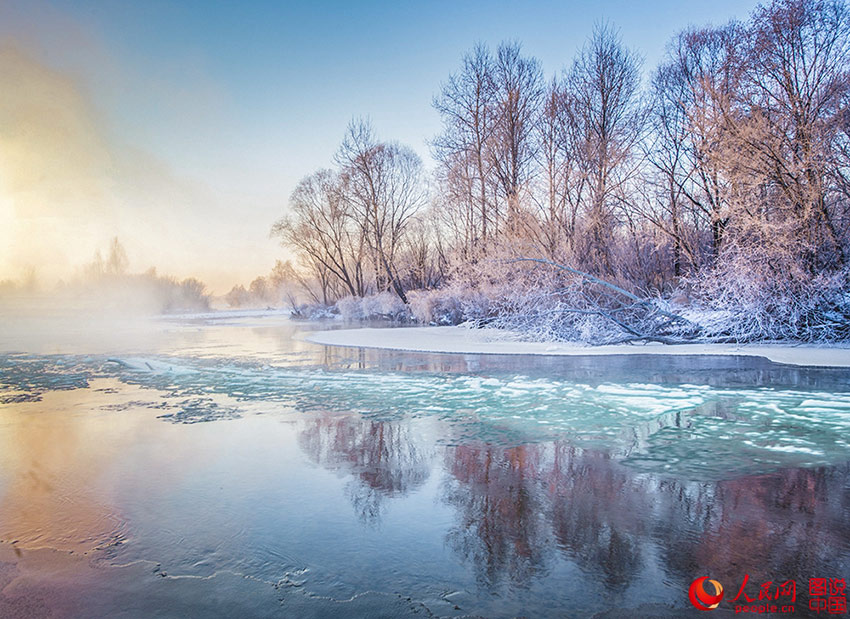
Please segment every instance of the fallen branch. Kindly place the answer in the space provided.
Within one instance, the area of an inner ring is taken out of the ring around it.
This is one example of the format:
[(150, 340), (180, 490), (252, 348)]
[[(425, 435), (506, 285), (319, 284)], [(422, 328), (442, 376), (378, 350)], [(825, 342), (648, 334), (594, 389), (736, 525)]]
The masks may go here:
[[(590, 274), (571, 267), (540, 258), (516, 258), (508, 261), (508, 263), (527, 262), (531, 262), (546, 265), (578, 276), (587, 281), (607, 288), (633, 301), (635, 305), (647, 308), (674, 321), (678, 321), (691, 326), (697, 330), (702, 330), (699, 325), (677, 314), (662, 309), (647, 299), (643, 299), (618, 286)], [(619, 324), (619, 321), (613, 320)]]

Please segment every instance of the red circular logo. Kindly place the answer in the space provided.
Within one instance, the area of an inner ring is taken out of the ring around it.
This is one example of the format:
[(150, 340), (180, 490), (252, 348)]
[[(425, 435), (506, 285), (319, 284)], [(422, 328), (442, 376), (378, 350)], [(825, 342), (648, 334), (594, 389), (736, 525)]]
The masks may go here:
[[(702, 577), (693, 581), (689, 589), (689, 598), (693, 606), (699, 610), (708, 611), (717, 608), (723, 597), (723, 587), (718, 581), (708, 579), (708, 577)], [(714, 593), (709, 593), (706, 589), (706, 581), (712, 585), (714, 589)]]

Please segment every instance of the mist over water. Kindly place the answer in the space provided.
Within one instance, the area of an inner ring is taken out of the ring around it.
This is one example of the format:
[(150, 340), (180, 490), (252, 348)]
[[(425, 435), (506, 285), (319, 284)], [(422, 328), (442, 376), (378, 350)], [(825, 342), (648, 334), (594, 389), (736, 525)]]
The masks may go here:
[[(246, 312), (123, 322), (91, 318), (52, 346), (32, 328), (13, 341), (4, 336), (0, 365), (0, 573), (16, 586), (0, 595), (0, 608), (50, 608), (60, 616), (129, 614), (240, 616), (408, 616), (624, 615), (681, 616), (688, 613), (687, 588), (693, 578), (708, 573), (730, 587), (749, 573), (752, 581), (846, 574), (850, 563), (850, 525), (845, 508), (850, 492), (850, 448), (845, 439), (850, 421), (848, 372), (787, 367), (752, 358), (698, 358), (578, 359), (418, 354), (326, 348), (302, 340), (306, 329), (282, 316)], [(51, 575), (58, 570), (67, 575), (61, 587)]]
[[(47, 19), (35, 29), (42, 31), (37, 38), (25, 36), (31, 19), (24, 20), (14, 7), (0, 6), (0, 80), (7, 86), (0, 100), (0, 282), (34, 279), (47, 291), (60, 281), (68, 282), (78, 276), (95, 251), (117, 235), (126, 244), (134, 272), (153, 267), (181, 278), (198, 277), (220, 292), (269, 268), (281, 253), (271, 241), (264, 246), (256, 241), (267, 237), (267, 229), (280, 200), (257, 194), (263, 190), (244, 188), (236, 197), (191, 176), (170, 162), (121, 136), (115, 129), (116, 120), (103, 110), (103, 92), (92, 92), (118, 80), (133, 80), (131, 72), (118, 67), (91, 33)], [(65, 40), (72, 50), (66, 55), (70, 67), (43, 49), (33, 39)], [(239, 217), (232, 202), (251, 203), (257, 214), (266, 213), (250, 223)], [(84, 62), (82, 72), (100, 74), (86, 82), (73, 67), (75, 62)], [(9, 36), (6, 29), (22, 20), (19, 36)], [(210, 103), (198, 101), (193, 107), (195, 116)], [(169, 100), (175, 105), (173, 92)]]

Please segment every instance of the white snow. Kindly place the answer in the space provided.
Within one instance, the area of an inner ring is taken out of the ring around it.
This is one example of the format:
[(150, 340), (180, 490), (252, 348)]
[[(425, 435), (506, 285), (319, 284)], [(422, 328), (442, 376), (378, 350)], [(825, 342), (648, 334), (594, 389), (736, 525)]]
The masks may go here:
[(422, 352), (436, 352), (470, 354), (516, 354), (593, 356), (602, 355), (647, 354), (674, 355), (728, 355), (764, 357), (774, 362), (802, 366), (850, 367), (850, 348), (834, 346), (751, 344), (692, 344), (668, 345), (655, 343), (593, 346), (576, 343), (533, 342), (519, 341), (520, 334), (490, 329), (472, 329), (458, 326), (452, 327), (366, 328), (312, 332), (306, 339), (314, 343), (337, 346), (389, 349)]

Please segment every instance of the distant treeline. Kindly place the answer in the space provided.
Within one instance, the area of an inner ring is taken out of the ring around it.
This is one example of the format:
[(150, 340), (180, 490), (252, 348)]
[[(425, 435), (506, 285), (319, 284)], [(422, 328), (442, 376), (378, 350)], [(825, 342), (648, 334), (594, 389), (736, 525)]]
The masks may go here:
[(159, 275), (153, 267), (142, 273), (129, 273), (129, 261), (124, 248), (116, 236), (112, 240), (106, 253), (96, 250), (93, 260), (82, 268), (81, 273), (68, 281), (60, 281), (53, 290), (44, 290), (39, 286), (35, 272), (31, 271), (21, 283), (9, 280), (0, 281), (0, 295), (5, 301), (16, 302), (44, 298), (53, 304), (64, 305), (68, 310), (103, 311), (118, 311), (131, 314), (143, 314), (194, 311), (205, 311), (210, 309), (210, 297), (203, 282), (195, 278), (178, 279), (167, 275)]
[[(757, 8), (747, 20), (718, 27), (689, 28), (672, 37), (661, 64), (646, 74), (639, 56), (627, 47), (612, 26), (599, 25), (573, 61), (552, 77), (515, 42), (474, 46), (440, 88), (433, 102), (444, 129), (431, 143), (437, 173), (426, 178), (420, 158), (406, 146), (379, 140), (367, 121), (352, 122), (331, 167), (304, 177), (291, 196), (288, 214), (274, 225), (272, 232), (297, 254), (301, 287), (315, 301), (323, 304), (390, 291), (422, 320), (482, 320), (533, 331), (542, 337), (609, 339), (639, 331), (627, 316), (633, 302), (618, 289), (684, 315), (703, 337), (739, 339), (788, 338), (823, 340), (850, 338), (850, 287), (847, 280), (850, 247), (850, 18), (844, 1), (778, 0)], [(538, 258), (579, 271), (558, 269), (516, 258)], [(601, 288), (593, 277), (618, 287)]]
[(294, 308), (303, 303), (304, 291), (309, 289), (309, 283), (295, 269), (289, 261), (283, 262), (278, 260), (268, 276), (259, 276), (252, 280), (247, 288), (240, 284), (234, 286), (223, 298), (230, 308), (247, 307), (279, 307), (284, 304)]

